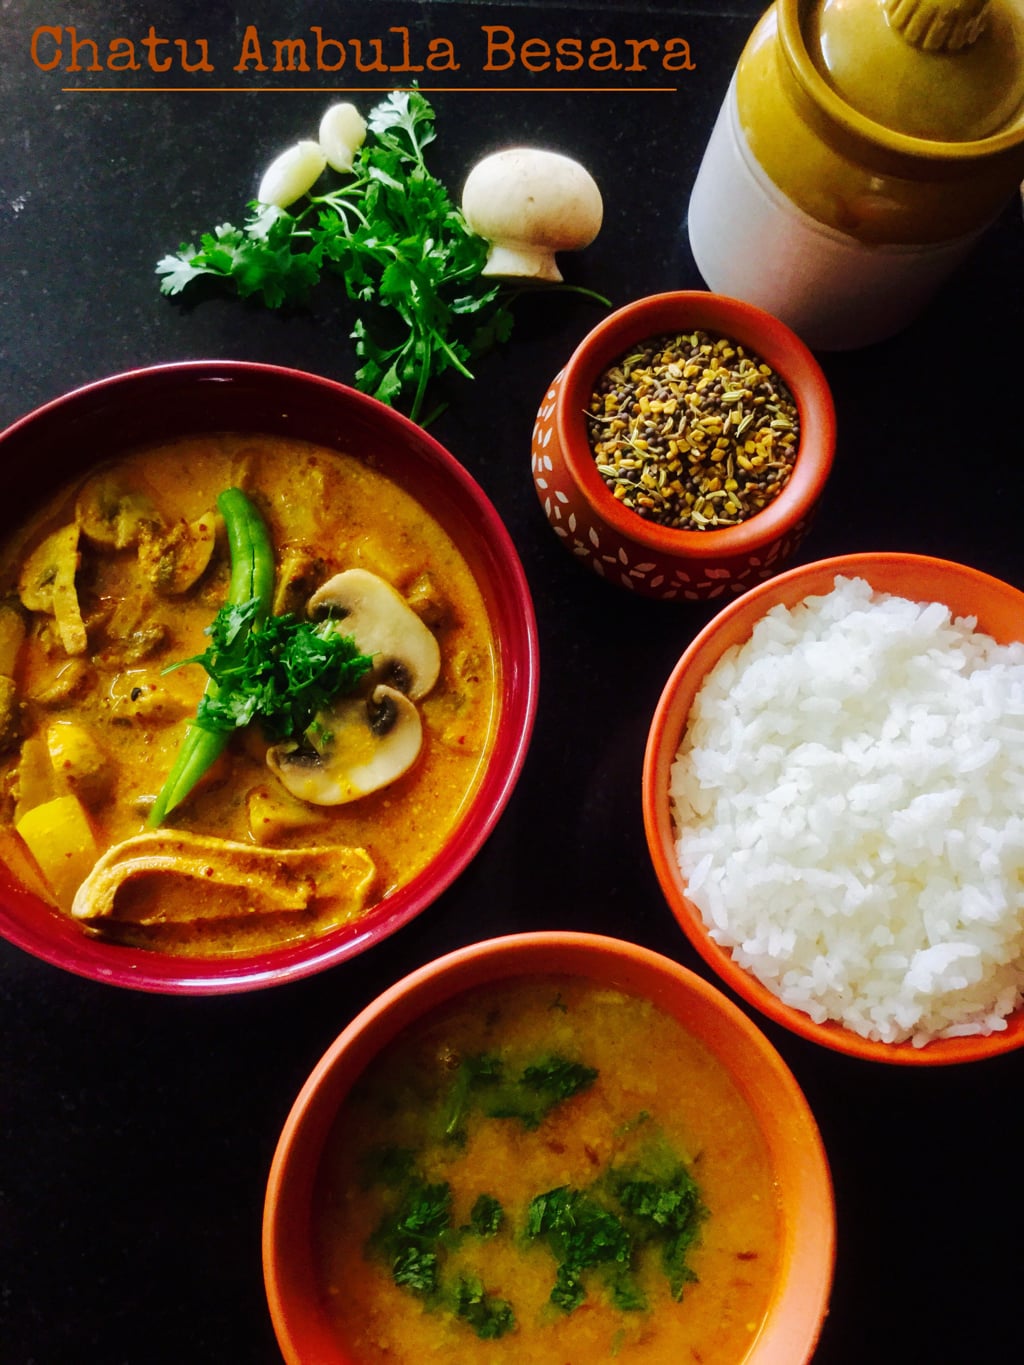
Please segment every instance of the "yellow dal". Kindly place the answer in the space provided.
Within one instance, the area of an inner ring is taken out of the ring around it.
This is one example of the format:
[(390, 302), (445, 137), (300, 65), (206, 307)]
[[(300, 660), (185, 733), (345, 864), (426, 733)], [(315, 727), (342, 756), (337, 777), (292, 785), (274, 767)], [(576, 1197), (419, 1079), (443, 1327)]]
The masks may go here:
[[(738, 1365), (750, 1348), (765, 1314), (778, 1258), (779, 1217), (769, 1156), (748, 1106), (716, 1058), (676, 1022), (647, 1002), (573, 978), (542, 978), (492, 986), (465, 996), (399, 1040), (369, 1068), (338, 1116), (320, 1172), (317, 1200), (318, 1248), (325, 1297), (340, 1336), (360, 1364), (450, 1362), (462, 1365), (576, 1365), (605, 1360)], [(526, 1248), (515, 1236), (531, 1197), (561, 1185), (587, 1186), (616, 1154), (622, 1160), (650, 1127), (659, 1128), (696, 1180), (709, 1213), (688, 1263), (700, 1279), (675, 1303), (658, 1265), (645, 1265), (639, 1277), (651, 1307), (645, 1312), (623, 1313), (605, 1302), (597, 1275), (587, 1275), (588, 1298), (568, 1316), (548, 1303), (557, 1261), (539, 1241)], [(487, 1290), (512, 1302), (518, 1327), (500, 1340), (482, 1340), (449, 1312), (429, 1310), (418, 1297), (394, 1285), (386, 1268), (363, 1251), (383, 1212), (378, 1189), (365, 1189), (365, 1154), (376, 1145), (422, 1149), (418, 1163), (431, 1181), (449, 1181), (453, 1194), (452, 1226), (462, 1226), (481, 1191), (499, 1198), (506, 1213), (505, 1227), (492, 1239), (467, 1238), (448, 1266), (479, 1274)], [(424, 1131), (424, 1119), (443, 1086), (452, 1057), (495, 1051), (512, 1064), (554, 1051), (599, 1069), (594, 1087), (567, 1100), (530, 1132), (517, 1121), (472, 1117), (464, 1149), (437, 1140)]]

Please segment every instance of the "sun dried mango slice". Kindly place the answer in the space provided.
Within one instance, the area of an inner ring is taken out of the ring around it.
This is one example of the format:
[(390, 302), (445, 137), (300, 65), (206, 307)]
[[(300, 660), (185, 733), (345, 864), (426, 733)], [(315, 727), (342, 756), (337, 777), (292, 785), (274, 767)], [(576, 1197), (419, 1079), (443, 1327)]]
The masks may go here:
[(274, 849), (183, 831), (157, 830), (134, 836), (114, 846), (102, 856), (80, 886), (72, 906), (73, 917), (88, 921), (113, 920), (141, 925), (247, 918), (269, 913), (301, 913), (317, 902), (332, 902), (334, 919), (340, 921), (358, 913), (363, 908), (377, 871), (365, 849), (341, 846), (314, 848)]

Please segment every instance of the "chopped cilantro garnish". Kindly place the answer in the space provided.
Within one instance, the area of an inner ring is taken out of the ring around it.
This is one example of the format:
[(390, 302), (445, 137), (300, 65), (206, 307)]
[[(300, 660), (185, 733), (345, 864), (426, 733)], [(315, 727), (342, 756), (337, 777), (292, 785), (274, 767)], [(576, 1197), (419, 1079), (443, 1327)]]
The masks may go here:
[(471, 1097), (475, 1091), (496, 1084), (501, 1077), (502, 1065), (499, 1058), (491, 1054), (477, 1054), (463, 1058), (456, 1069), (442, 1117), (443, 1134), (447, 1140), (462, 1142), (465, 1137), (465, 1119), (471, 1104)]
[(597, 1078), (598, 1072), (593, 1068), (557, 1055), (552, 1055), (534, 1064), (528, 1065), (522, 1072), (521, 1083), (528, 1092), (541, 1096), (551, 1104), (555, 1104), (589, 1088)]
[(500, 1202), (490, 1194), (482, 1193), (475, 1202), (470, 1214), (469, 1230), (484, 1238), (492, 1237), (498, 1232), (504, 1219), (504, 1211)]
[(686, 1257), (699, 1238), (701, 1224), (708, 1214), (694, 1179), (663, 1143), (651, 1144), (637, 1164), (624, 1168), (613, 1168), (586, 1190), (562, 1186), (534, 1198), (529, 1206), (526, 1230), (527, 1239), (545, 1242), (558, 1262), (550, 1302), (569, 1313), (587, 1298), (583, 1272), (602, 1269), (611, 1302), (622, 1311), (637, 1311), (646, 1307), (646, 1299), (634, 1277), (638, 1256), (645, 1247), (656, 1248), (673, 1297), (679, 1300), (685, 1284), (696, 1279)]
[[(484, 1339), (501, 1337), (516, 1325), (511, 1303), (488, 1292), (477, 1275), (444, 1273), (448, 1259), (460, 1242), (460, 1233), (451, 1227), (451, 1188), (446, 1182), (430, 1183), (413, 1171), (409, 1172), (398, 1206), (381, 1220), (366, 1250), (385, 1259), (395, 1284), (425, 1300), (431, 1308), (446, 1308)], [(473, 1207), (470, 1225), (464, 1230), (486, 1238), (496, 1234), (504, 1217), (501, 1205), (492, 1195), (480, 1194)], [(389, 1174), (395, 1174), (396, 1167), (388, 1165)]]
[(421, 1167), (422, 1156), (400, 1146), (373, 1148), (364, 1165), (387, 1210), (366, 1250), (382, 1258), (396, 1284), (421, 1298), (427, 1309), (449, 1313), (484, 1339), (500, 1337), (515, 1328), (515, 1285), (501, 1287), (509, 1299), (479, 1279), (480, 1239), (501, 1238), (503, 1247), (546, 1249), (554, 1261), (548, 1302), (563, 1313), (573, 1313), (594, 1293), (621, 1314), (645, 1313), (654, 1301), (653, 1281), (660, 1273), (676, 1301), (696, 1276), (688, 1261), (708, 1214), (697, 1184), (678, 1152), (646, 1109), (614, 1130), (620, 1140), (636, 1129), (644, 1130), (637, 1139), (626, 1142), (588, 1185), (561, 1184), (507, 1210), (494, 1194), (460, 1186), (457, 1176), (461, 1156), (444, 1139), (467, 1142), (466, 1120), (472, 1111), (478, 1120), (516, 1118), (529, 1133), (554, 1106), (592, 1086), (598, 1071), (554, 1052), (524, 1063), (488, 1052), (463, 1056), (453, 1071), (447, 1094), (437, 1095), (427, 1137), (431, 1170), (438, 1159), (451, 1171), (462, 1200), (472, 1199), (467, 1221), (452, 1222), (453, 1193), (448, 1183), (430, 1181)]
[(500, 1338), (515, 1327), (515, 1316), (511, 1305), (507, 1300), (486, 1293), (483, 1283), (477, 1276), (463, 1275), (456, 1281), (452, 1293), (452, 1304), (455, 1315), (473, 1329), (478, 1337), (485, 1340)]
[(217, 686), (202, 696), (195, 721), (200, 728), (214, 732), (229, 732), (258, 720), (269, 742), (304, 735), (316, 716), (335, 697), (355, 690), (373, 663), (371, 657), (361, 654), (352, 638), (344, 634), (330, 618), (315, 622), (301, 620), (289, 614), (268, 617), (261, 625), (254, 622), (259, 608), (255, 599), (241, 604), (222, 606), (207, 631), (212, 643), (206, 651), (182, 662), (201, 664)]
[(528, 1130), (534, 1130), (555, 1107), (591, 1086), (599, 1075), (595, 1069), (555, 1054), (542, 1058), (511, 1075), (501, 1059), (491, 1054), (481, 1054), (464, 1058), (455, 1074), (445, 1113), (444, 1131), (447, 1138), (458, 1141), (464, 1140), (465, 1117), (474, 1105), (488, 1118), (518, 1119)]
[(583, 1272), (598, 1266), (614, 1264), (622, 1273), (629, 1269), (632, 1251), (629, 1233), (619, 1218), (602, 1206), (591, 1192), (562, 1186), (535, 1197), (530, 1204), (527, 1216), (526, 1235), (531, 1240), (543, 1239), (557, 1260), (556, 1280), (550, 1296), (552, 1303), (569, 1313), (587, 1298), (583, 1280)]
[(438, 1257), (436, 1251), (427, 1250), (414, 1244), (406, 1244), (396, 1253), (392, 1266), (392, 1275), (396, 1284), (423, 1296), (429, 1296), (436, 1291), (438, 1283)]
[(439, 1282), (439, 1248), (442, 1236), (451, 1226), (451, 1191), (449, 1185), (443, 1182), (432, 1184), (415, 1177), (410, 1180), (396, 1209), (381, 1221), (371, 1240), (371, 1247), (386, 1258), (396, 1284), (422, 1296), (431, 1296), (437, 1291)]

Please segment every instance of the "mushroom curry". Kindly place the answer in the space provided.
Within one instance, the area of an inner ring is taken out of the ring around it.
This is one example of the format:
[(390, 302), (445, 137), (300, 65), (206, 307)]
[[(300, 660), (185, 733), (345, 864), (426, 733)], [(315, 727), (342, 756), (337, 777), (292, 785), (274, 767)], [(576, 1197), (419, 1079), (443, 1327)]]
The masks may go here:
[(496, 657), (484, 603), (470, 569), (446, 533), (415, 499), (376, 470), (344, 454), (292, 440), (224, 434), (146, 448), (100, 467), (58, 494), (0, 552), (0, 857), (85, 930), (135, 945), (184, 955), (246, 953), (307, 937), (353, 919), (416, 875), (436, 854), (461, 816), (481, 773), (496, 722)]

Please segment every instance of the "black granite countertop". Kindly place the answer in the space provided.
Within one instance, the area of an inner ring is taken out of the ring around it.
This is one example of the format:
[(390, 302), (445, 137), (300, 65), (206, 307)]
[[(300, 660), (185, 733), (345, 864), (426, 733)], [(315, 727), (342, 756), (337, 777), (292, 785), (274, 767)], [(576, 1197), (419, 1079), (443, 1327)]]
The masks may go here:
[[(639, 801), (641, 756), (652, 711), (672, 665), (715, 606), (662, 604), (629, 596), (574, 563), (547, 527), (529, 478), (529, 434), (545, 386), (601, 312), (581, 297), (561, 296), (524, 305), (511, 342), (481, 363), (475, 383), (455, 382), (433, 431), (483, 485), (511, 531), (536, 600), (542, 659), (540, 710), (523, 776), (495, 833), (466, 873), (425, 914), (362, 957), (302, 983), (241, 996), (186, 1000), (132, 993), (71, 977), (0, 941), (0, 1359), (7, 1365), (259, 1365), (280, 1360), (265, 1305), (259, 1261), (264, 1184), (281, 1125), (306, 1075), (334, 1037), (381, 989), (438, 954), (486, 935), (559, 926), (626, 936), (707, 974), (665, 906), (647, 857)], [(351, 319), (340, 295), (325, 291), (308, 310), (273, 314), (219, 295), (184, 305), (160, 297), (153, 265), (180, 242), (241, 211), (270, 155), (317, 124), (336, 74), (291, 77), (238, 66), (248, 29), (266, 41), (311, 33), (383, 37), (386, 72), (345, 72), (345, 84), (388, 89), (434, 38), (450, 41), (461, 69), (421, 75), (438, 115), (431, 167), (452, 186), (480, 154), (511, 141), (559, 146), (590, 167), (605, 194), (606, 224), (592, 248), (566, 262), (568, 277), (619, 302), (669, 288), (701, 287), (684, 232), (687, 199), (708, 133), (760, 4), (313, 3), (294, 0), (223, 3), (2, 0), (0, 17), (0, 428), (71, 387), (129, 368), (187, 358), (250, 358), (352, 380)], [(978, 1365), (1020, 1358), (1022, 1059), (1019, 1053), (968, 1068), (888, 1068), (826, 1053), (759, 1018), (805, 1091), (820, 1125), (835, 1179), (839, 1242), (833, 1302), (816, 1358), (823, 1365)], [(1015, 203), (914, 324), (889, 343), (820, 358), (835, 393), (839, 434), (835, 471), (801, 557), (886, 548), (942, 554), (1023, 585), (1024, 447), (1020, 436), (1024, 237)], [(523, 65), (524, 39), (685, 37), (695, 69), (555, 74)], [(171, 69), (164, 93), (125, 87), (156, 84), (155, 73), (109, 70), (111, 40), (147, 36), (208, 42), (211, 74)], [(512, 31), (515, 55), (485, 72), (487, 25)], [(71, 69), (71, 30), (103, 54), (99, 71)], [(46, 472), (24, 470), (27, 491)]]

